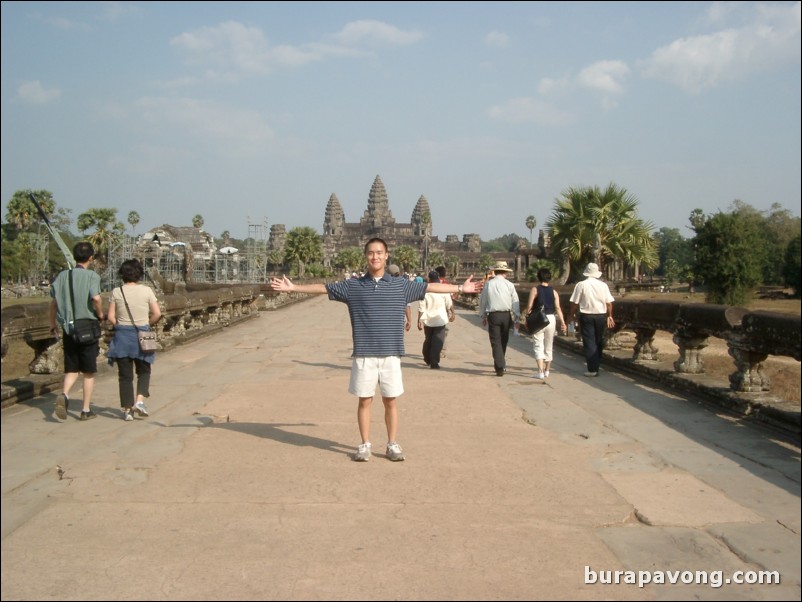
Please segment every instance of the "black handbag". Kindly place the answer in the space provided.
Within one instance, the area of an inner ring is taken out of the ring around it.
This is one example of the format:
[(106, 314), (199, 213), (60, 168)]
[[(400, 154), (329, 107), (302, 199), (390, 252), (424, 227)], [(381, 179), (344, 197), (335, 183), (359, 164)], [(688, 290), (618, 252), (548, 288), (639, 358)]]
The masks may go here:
[[(74, 319), (70, 324), (70, 336), (76, 344), (82, 346), (95, 344), (100, 340), (102, 333), (99, 321), (95, 319)], [(75, 308), (73, 278), (72, 268), (69, 272), (70, 298), (73, 316), (75, 315)]]
[(526, 316), (526, 321), (525, 321), (527, 332), (531, 335), (535, 334), (546, 327), (549, 323), (549, 319), (545, 311), (545, 306), (542, 304), (536, 304), (532, 311)]

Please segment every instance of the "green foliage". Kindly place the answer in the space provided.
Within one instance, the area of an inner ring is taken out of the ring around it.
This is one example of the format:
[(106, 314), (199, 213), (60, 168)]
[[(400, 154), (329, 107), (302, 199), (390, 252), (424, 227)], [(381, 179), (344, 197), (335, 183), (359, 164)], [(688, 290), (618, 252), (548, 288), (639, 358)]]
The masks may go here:
[(570, 187), (562, 193), (562, 198), (556, 200), (552, 214), (546, 224), (551, 237), (553, 249), (563, 257), (569, 258), (573, 268), (578, 270), (588, 262), (595, 261), (603, 269), (607, 263), (617, 260), (630, 264), (639, 263), (648, 269), (659, 265), (655, 242), (651, 235), (653, 224), (637, 217), (638, 200), (626, 190), (611, 183), (604, 191), (597, 187), (576, 188)]
[(521, 240), (526, 241), (526, 239), (514, 233), (510, 233), (488, 241), (482, 241), (481, 246), (481, 251), (486, 253), (499, 252), (505, 252), (516, 251)]
[(92, 244), (95, 250), (95, 259), (102, 264), (106, 263), (109, 249), (126, 233), (124, 223), (117, 221), (117, 208), (92, 208), (78, 216), (77, 225), (79, 231), (83, 233), (93, 228), (95, 231), (86, 236), (86, 240)]
[(420, 265), (420, 256), (419, 252), (416, 248), (406, 245), (401, 245), (390, 251), (390, 257), (387, 263), (393, 263), (399, 266), (402, 272), (417, 272)]
[(548, 269), (551, 271), (553, 280), (559, 279), (560, 273), (560, 266), (554, 261), (543, 259), (538, 259), (538, 260), (530, 264), (526, 271), (525, 277), (528, 282), (537, 282), (537, 272), (541, 269)]
[(784, 271), (785, 285), (793, 288), (795, 296), (799, 297), (802, 290), (800, 284), (800, 280), (802, 276), (802, 266), (801, 253), (802, 241), (799, 233), (788, 244), (784, 257)]
[(487, 270), (491, 269), (495, 262), (494, 261), (492, 256), (487, 253), (482, 253), (479, 258), (479, 265), (482, 270), (486, 272)]
[(532, 245), (532, 232), (537, 225), (537, 221), (534, 215), (531, 215), (526, 218), (525, 223), (526, 227), (530, 232), (530, 236), (529, 240), (530, 248)]
[(332, 259), (332, 267), (343, 270), (349, 273), (354, 272), (360, 272), (364, 271), (366, 262), (363, 250), (359, 247), (349, 247), (338, 252)]
[(297, 265), (298, 277), (304, 277), (306, 264), (321, 261), (323, 257), (323, 248), (322, 241), (316, 230), (310, 227), (295, 227), (287, 235), (285, 246), (284, 259), (286, 263)]
[(763, 237), (759, 229), (759, 223), (747, 216), (736, 213), (724, 213), (720, 212), (707, 218), (702, 224), (695, 228), (697, 234), (693, 240), (696, 255), (693, 271), (708, 287), (707, 302), (731, 305), (743, 305), (748, 301), (754, 288), (761, 282), (763, 262), (760, 248)]
[(204, 219), (201, 214), (196, 214), (192, 219), (192, 224), (194, 228), (201, 229), (205, 223)]
[(438, 266), (445, 265), (445, 255), (441, 252), (437, 251), (429, 253), (427, 260), (428, 265), (425, 267), (430, 271)]
[(670, 269), (679, 280), (679, 274), (686, 270), (690, 270), (694, 259), (693, 243), (691, 239), (684, 238), (678, 229), (663, 227), (654, 235), (657, 249), (659, 264), (654, 272), (658, 275), (668, 277), (666, 270)]
[(127, 220), (129, 224), (132, 228), (132, 233), (136, 233), (135, 232), (136, 227), (140, 221), (140, 216), (137, 211), (130, 211), (128, 214)]

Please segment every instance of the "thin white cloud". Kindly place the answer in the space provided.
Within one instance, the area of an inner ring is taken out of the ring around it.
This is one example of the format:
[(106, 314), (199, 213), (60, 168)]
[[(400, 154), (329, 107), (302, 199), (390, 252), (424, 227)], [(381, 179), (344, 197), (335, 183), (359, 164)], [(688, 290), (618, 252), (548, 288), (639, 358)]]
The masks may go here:
[[(654, 51), (649, 59), (643, 62), (641, 72), (644, 77), (662, 80), (694, 93), (729, 82), (739, 81), (753, 73), (772, 69), (781, 64), (800, 63), (800, 2), (795, 3), (746, 5), (754, 10), (750, 23), (740, 27), (731, 27), (707, 34), (678, 39)], [(732, 16), (743, 17), (742, 7), (717, 4), (707, 13), (711, 20), (721, 22)]]
[(98, 18), (102, 20), (111, 21), (117, 20), (129, 14), (132, 14), (138, 12), (138, 8), (134, 3), (128, 2), (106, 1), (99, 3), (101, 10), (100, 14)]
[[(567, 93), (575, 92), (580, 88), (601, 94), (600, 103), (604, 110), (609, 110), (618, 106), (618, 100), (625, 92), (624, 83), (630, 72), (630, 68), (625, 62), (616, 60), (602, 60), (583, 68), (576, 76), (567, 76), (560, 78), (542, 78), (538, 84), (538, 93), (542, 96), (562, 97)], [(571, 115), (562, 110), (562, 114)], [(572, 114), (570, 122), (575, 120)], [(564, 123), (558, 120), (557, 125)]]
[(415, 30), (406, 31), (381, 21), (373, 20), (358, 20), (346, 24), (339, 33), (335, 34), (333, 38), (341, 43), (352, 46), (364, 44), (373, 45), (398, 46), (414, 44), (424, 36), (422, 32)]
[(558, 126), (570, 124), (576, 121), (575, 116), (571, 113), (557, 108), (543, 101), (529, 97), (513, 98), (489, 109), (489, 117), (495, 121), (514, 124), (531, 123), (548, 126)]
[(45, 89), (39, 81), (29, 81), (21, 84), (17, 89), (17, 98), (28, 103), (38, 105), (44, 105), (56, 101), (61, 95), (61, 90), (57, 88)]
[(64, 17), (50, 17), (45, 19), (46, 23), (58, 29), (68, 31), (88, 31), (92, 28), (86, 23), (69, 19)]
[(505, 33), (497, 31), (490, 31), (485, 37), (485, 44), (488, 46), (495, 47), (504, 48), (508, 47), (510, 39), (508, 35)]
[(409, 44), (418, 39), (420, 34), (405, 32), (383, 23), (372, 21), (350, 23), (336, 37), (342, 43), (336, 44), (317, 42), (300, 45), (282, 45), (272, 46), (260, 28), (246, 26), (234, 20), (211, 27), (204, 27), (178, 35), (171, 40), (171, 44), (185, 51), (191, 61), (208, 66), (207, 79), (221, 79), (234, 77), (231, 73), (250, 74), (267, 74), (278, 68), (293, 68), (335, 57), (352, 57), (367, 54), (362, 50), (344, 43), (355, 45), (360, 43), (383, 44)]
[(194, 31), (182, 33), (171, 40), (171, 45), (184, 49), (194, 61), (206, 64), (210, 63), (219, 68), (247, 72), (265, 73), (270, 71), (271, 63), (267, 40), (260, 29), (246, 26), (238, 22), (230, 21), (213, 27), (203, 27)]
[(624, 91), (623, 81), (630, 72), (629, 67), (623, 61), (611, 61), (607, 60), (594, 63), (585, 68), (580, 71), (577, 77), (577, 83), (582, 86), (594, 90), (598, 91), (606, 95), (621, 95)]
[(213, 142), (234, 142), (238, 144), (259, 144), (274, 139), (274, 133), (261, 114), (255, 111), (220, 106), (213, 103), (187, 98), (144, 97), (136, 103), (142, 119), (164, 131), (168, 128), (175, 128), (187, 134)]

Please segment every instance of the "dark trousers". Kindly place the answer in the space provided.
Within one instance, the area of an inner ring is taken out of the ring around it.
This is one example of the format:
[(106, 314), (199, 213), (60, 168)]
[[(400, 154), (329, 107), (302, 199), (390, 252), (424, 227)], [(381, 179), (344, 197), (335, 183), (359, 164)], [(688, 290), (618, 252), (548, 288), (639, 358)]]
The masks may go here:
[(444, 345), (446, 333), (446, 326), (431, 327), (424, 325), (424, 331), (425, 337), (422, 350), (423, 358), (425, 363), (433, 367), (439, 366), (441, 357), (441, 353)]
[(509, 337), (509, 332), (513, 325), (510, 312), (499, 311), (501, 312), (492, 312), (487, 315), (488, 331), (493, 356), (494, 366), (497, 373), (506, 370), (506, 364), (505, 355)]
[(604, 337), (606, 330), (607, 318), (607, 314), (580, 314), (579, 318), (580, 326), (580, 330), (587, 367), (588, 372), (598, 372), (602, 354)]
[(137, 377), (136, 394), (145, 397), (149, 397), (149, 387), (151, 372), (151, 365), (144, 360), (128, 358), (115, 358), (118, 368), (118, 380), (120, 401), (123, 408), (129, 408), (133, 407), (135, 399), (133, 381), (135, 367)]

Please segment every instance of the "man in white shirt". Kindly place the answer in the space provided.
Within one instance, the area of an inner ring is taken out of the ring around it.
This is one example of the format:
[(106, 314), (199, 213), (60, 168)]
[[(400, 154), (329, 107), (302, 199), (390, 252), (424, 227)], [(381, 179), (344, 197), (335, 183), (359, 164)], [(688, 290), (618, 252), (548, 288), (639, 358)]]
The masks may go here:
[(614, 299), (607, 284), (599, 279), (602, 275), (597, 263), (589, 263), (582, 274), (587, 278), (577, 283), (570, 298), (569, 323), (573, 322), (577, 307), (580, 313), (580, 329), (587, 366), (587, 370), (584, 375), (590, 377), (598, 376), (606, 328), (615, 328), (615, 322), (613, 316), (613, 305)]
[[(447, 323), (454, 320), (454, 313), (452, 299), (450, 294), (436, 293), (427, 292), (424, 299), (419, 304), (417, 328), (424, 331), (425, 337), (422, 349), (423, 361), (432, 369), (439, 369), (442, 351), (444, 345)], [(430, 283), (436, 283), (440, 282), (439, 274), (435, 271), (431, 271), (428, 277)]]
[(519, 298), (514, 285), (507, 280), (507, 275), (514, 271), (508, 266), (506, 261), (498, 261), (493, 268), (494, 276), (486, 282), (481, 294), (479, 306), (479, 316), (482, 320), (482, 324), (488, 329), (496, 375), (502, 377), (506, 370), (506, 364), (505, 357), (510, 331), (518, 321), (520, 317), (520, 307)]

